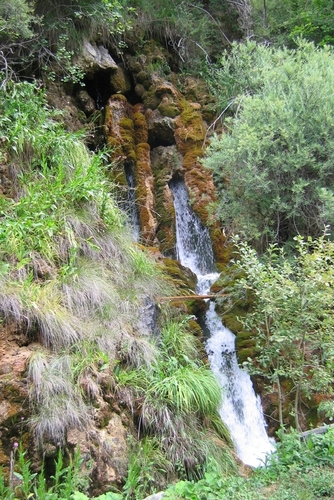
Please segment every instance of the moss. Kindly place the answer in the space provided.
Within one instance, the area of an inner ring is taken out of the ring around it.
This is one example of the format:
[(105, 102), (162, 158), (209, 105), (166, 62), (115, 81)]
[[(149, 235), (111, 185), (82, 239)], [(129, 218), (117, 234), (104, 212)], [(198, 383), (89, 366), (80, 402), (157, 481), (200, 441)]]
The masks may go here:
[(157, 109), (161, 101), (161, 99), (156, 96), (155, 91), (154, 89), (150, 89), (142, 95), (143, 102), (145, 107), (145, 109), (149, 109), (153, 110)]
[(111, 74), (110, 78), (110, 82), (113, 92), (120, 92), (121, 94), (125, 94), (131, 90), (131, 84), (128, 77), (121, 67), (118, 66), (116, 70)]
[(221, 230), (218, 221), (213, 228), (210, 228), (210, 234), (212, 242), (213, 248), (214, 253), (217, 264), (218, 263), (218, 268), (220, 272), (231, 259), (233, 254), (233, 245), (227, 242), (226, 237)]
[(157, 236), (159, 240), (161, 249), (166, 255), (175, 255), (175, 212), (172, 194), (168, 186), (168, 181), (172, 178), (174, 171), (181, 167), (182, 157), (178, 154), (175, 146), (171, 146), (167, 148), (156, 148), (152, 154), (152, 167), (155, 183), (156, 213), (157, 211), (158, 229)]
[(241, 330), (243, 331), (239, 331), (237, 335), (237, 342), (250, 342), (254, 343), (255, 342), (254, 337), (252, 332)]
[[(192, 319), (190, 319), (188, 323), (192, 334), (197, 337), (200, 338), (204, 337), (203, 336), (203, 331), (202, 329), (196, 320)], [(200, 350), (204, 348), (202, 346), (200, 343), (199, 346), (198, 346)]]
[(238, 362), (241, 366), (244, 362), (247, 362), (248, 358), (253, 359), (254, 359), (255, 355), (255, 350), (251, 348), (246, 348), (239, 351), (237, 351), (237, 356)]
[(135, 112), (132, 117), (134, 128), (134, 132), (135, 140), (136, 144), (143, 143), (147, 143), (148, 141), (148, 128), (146, 119), (143, 113), (139, 112)]
[(156, 237), (157, 220), (155, 214), (154, 180), (151, 168), (150, 159), (150, 146), (146, 143), (141, 143), (136, 146), (136, 159), (137, 157), (135, 173), (136, 198), (139, 214), (140, 223), (142, 231), (142, 237), (146, 244), (152, 244)]
[(179, 102), (182, 107), (182, 112), (180, 116), (181, 121), (184, 126), (194, 126), (200, 124), (204, 126), (202, 118), (200, 111), (200, 107), (201, 106), (196, 103), (190, 103), (187, 101), (183, 99), (183, 100)]
[(240, 330), (241, 332), (242, 326), (241, 322), (237, 319), (237, 315), (235, 311), (233, 311), (233, 313), (224, 314), (223, 317), (223, 321), (226, 327), (232, 331), (236, 336)]
[(141, 70), (136, 74), (135, 79), (137, 83), (143, 84), (143, 82), (150, 80), (149, 74), (145, 71), (143, 70)]
[(196, 277), (189, 269), (184, 267), (177, 261), (173, 259), (168, 258), (164, 258), (163, 261), (162, 267), (164, 271), (170, 278), (173, 285), (180, 291), (180, 295), (182, 295), (182, 292), (187, 295), (194, 292), (193, 291), (196, 285)]
[(122, 117), (119, 122), (119, 127), (121, 138), (122, 149), (124, 154), (128, 162), (130, 160), (134, 161), (136, 160), (135, 143), (135, 136), (134, 125), (133, 120), (127, 117)]
[(158, 109), (163, 116), (174, 118), (180, 114), (181, 112), (177, 104), (167, 98), (163, 98), (161, 102), (158, 107)]

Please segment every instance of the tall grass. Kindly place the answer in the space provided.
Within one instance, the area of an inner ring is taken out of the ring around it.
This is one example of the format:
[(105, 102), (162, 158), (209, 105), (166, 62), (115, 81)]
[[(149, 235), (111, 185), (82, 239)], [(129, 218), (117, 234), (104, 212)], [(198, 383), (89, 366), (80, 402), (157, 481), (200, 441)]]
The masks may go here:
[[(141, 437), (154, 436), (158, 438), (159, 447), (181, 477), (198, 478), (203, 474), (209, 457), (216, 454), (230, 456), (227, 450), (231, 444), (227, 430), (223, 424), (219, 425), (218, 409), (221, 399), (221, 391), (211, 371), (201, 361), (192, 336), (189, 332), (185, 321), (168, 320), (161, 330), (161, 335), (157, 341), (159, 349), (157, 358), (150, 368), (140, 367), (134, 370), (120, 369), (116, 375), (116, 391), (120, 392), (138, 418), (138, 427)], [(137, 401), (137, 409), (133, 403)]]
[(1, 91), (3, 112), (0, 118), (0, 136), (4, 138), (1, 147), (17, 173), (12, 178), (12, 197), (0, 198), (0, 313), (5, 320), (17, 322), (29, 340), (38, 341), (45, 350), (32, 357), (28, 368), (29, 393), (32, 415), (30, 422), (39, 445), (46, 441), (64, 444), (68, 429), (85, 427), (90, 419), (90, 403), (100, 395), (99, 379), (102, 365), (108, 370), (112, 381), (112, 369), (119, 361), (133, 367), (151, 363), (155, 356), (155, 349), (140, 329), (140, 307), (145, 298), (151, 300), (160, 287), (158, 275), (151, 261), (128, 237), (124, 225), (124, 215), (118, 208), (112, 194), (114, 189), (107, 176), (107, 153), (90, 154), (83, 141), (85, 135), (69, 133), (54, 118), (54, 113), (48, 108), (42, 91), (27, 82), (7, 86), (7, 92)]
[(33, 415), (30, 421), (35, 434), (40, 445), (46, 440), (56, 443), (60, 446), (64, 444), (67, 430), (71, 428), (82, 428), (88, 425), (89, 418), (89, 410), (83, 399), (82, 395), (75, 384), (72, 368), (72, 360), (70, 356), (66, 355), (55, 358), (49, 354), (42, 352), (36, 352), (30, 361), (28, 372), (28, 379), (30, 382), (30, 399), (33, 411)]

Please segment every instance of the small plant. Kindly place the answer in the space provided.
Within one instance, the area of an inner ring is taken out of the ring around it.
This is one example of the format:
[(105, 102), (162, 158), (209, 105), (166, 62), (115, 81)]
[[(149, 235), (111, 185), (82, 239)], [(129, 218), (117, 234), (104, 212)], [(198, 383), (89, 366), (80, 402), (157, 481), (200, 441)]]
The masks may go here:
[(165, 487), (168, 476), (172, 471), (172, 464), (165, 458), (158, 441), (154, 438), (146, 437), (137, 443), (130, 440), (130, 453), (128, 469), (128, 473), (123, 490), (125, 496), (125, 500), (136, 499), (140, 500), (145, 496), (159, 491)]
[(210, 456), (222, 456), (231, 464), (227, 445), (228, 440), (226, 428), (218, 422), (219, 416), (217, 411), (221, 398), (221, 392), (215, 378), (207, 367), (202, 363), (196, 350), (193, 336), (189, 333), (186, 321), (180, 322), (170, 320), (162, 327), (161, 340), (158, 344), (159, 350), (155, 360), (150, 367), (139, 367), (134, 370), (117, 368), (116, 387), (132, 408), (133, 401), (139, 401), (139, 434), (144, 438), (154, 436), (165, 457), (178, 477), (199, 479), (206, 469), (206, 463)]
[(81, 481), (81, 476), (80, 467), (81, 463), (80, 452), (76, 453), (66, 466), (64, 463), (63, 456), (60, 449), (55, 463), (55, 471), (52, 477), (47, 480), (44, 473), (44, 469), (39, 473), (31, 471), (31, 462), (27, 457), (27, 451), (23, 449), (22, 444), (14, 443), (11, 457), (10, 472), (10, 476), (8, 485), (1, 469), (0, 470), (0, 490), (1, 500), (17, 500), (18, 498), (26, 500), (34, 498), (41, 500), (67, 500), (71, 499)]

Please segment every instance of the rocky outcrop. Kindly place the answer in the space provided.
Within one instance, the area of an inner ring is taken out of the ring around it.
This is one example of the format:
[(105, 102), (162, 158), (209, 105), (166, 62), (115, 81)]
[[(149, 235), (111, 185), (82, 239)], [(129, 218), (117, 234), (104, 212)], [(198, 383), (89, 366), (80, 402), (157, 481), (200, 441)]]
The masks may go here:
[(0, 464), (6, 473), (9, 467), (9, 457), (15, 443), (21, 442), (26, 445), (30, 442), (26, 424), (29, 416), (28, 391), (28, 384), (26, 374), (27, 363), (36, 346), (33, 344), (26, 345), (28, 340), (22, 337), (19, 325), (12, 323), (5, 325), (0, 323)]
[(102, 45), (91, 44), (87, 39), (82, 45), (81, 55), (77, 62), (77, 64), (82, 70), (86, 75), (94, 75), (97, 71), (104, 70), (110, 70), (117, 71), (118, 67), (116, 63), (111, 56), (107, 48)]
[[(126, 188), (126, 172), (130, 170), (134, 174), (135, 184), (135, 193), (141, 229), (141, 239), (145, 244), (158, 246), (165, 255), (173, 255), (175, 244), (175, 223), (173, 203), (173, 196), (168, 183), (175, 176), (183, 178), (194, 210), (199, 216), (203, 223), (210, 227), (216, 259), (225, 262), (229, 257), (224, 237), (217, 220), (209, 206), (215, 199), (215, 189), (211, 175), (202, 165), (200, 160), (207, 142), (208, 125), (203, 116), (203, 107), (206, 111), (205, 119), (213, 118), (208, 111), (210, 99), (202, 84), (196, 87), (194, 79), (187, 78), (188, 87), (181, 93), (172, 81), (173, 77), (169, 75), (169, 80), (158, 71), (148, 71), (153, 60), (160, 63), (163, 68), (166, 64), (166, 57), (162, 50), (155, 47), (152, 53), (136, 57), (132, 56), (126, 58), (126, 64), (133, 80), (133, 91), (141, 103), (132, 106), (126, 95), (120, 93), (112, 96), (107, 103), (105, 113), (105, 131), (107, 143), (113, 148), (112, 157), (116, 164), (113, 168), (112, 176)], [(202, 102), (193, 102), (194, 97)]]

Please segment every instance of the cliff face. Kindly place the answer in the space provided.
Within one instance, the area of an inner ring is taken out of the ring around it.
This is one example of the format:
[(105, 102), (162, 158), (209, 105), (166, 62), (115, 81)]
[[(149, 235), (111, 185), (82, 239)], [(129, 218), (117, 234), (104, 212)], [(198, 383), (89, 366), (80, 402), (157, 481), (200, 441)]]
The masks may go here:
[[(165, 69), (168, 65), (168, 54), (151, 43), (145, 53), (138, 56), (129, 56), (125, 58), (126, 71), (121, 68), (111, 76), (111, 89), (117, 91), (107, 100), (104, 112), (104, 131), (108, 145), (113, 148), (112, 159), (114, 163), (111, 173), (116, 181), (126, 186), (126, 173), (130, 171), (134, 179), (134, 188), (141, 230), (141, 240), (145, 245), (158, 247), (164, 255), (174, 255), (175, 239), (175, 222), (172, 195), (168, 182), (174, 177), (183, 178), (194, 210), (205, 224), (210, 227), (216, 255), (218, 260), (224, 260), (224, 239), (214, 215), (210, 210), (210, 203), (215, 200), (215, 190), (211, 174), (201, 166), (200, 160), (208, 140), (207, 134), (209, 125), (214, 116), (210, 110), (211, 99), (202, 82), (190, 77), (185, 79), (183, 92), (179, 91), (176, 75)], [(126, 86), (124, 82), (132, 82)]]

